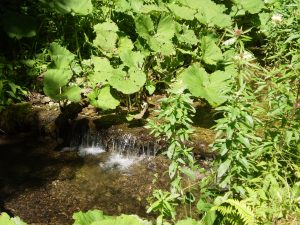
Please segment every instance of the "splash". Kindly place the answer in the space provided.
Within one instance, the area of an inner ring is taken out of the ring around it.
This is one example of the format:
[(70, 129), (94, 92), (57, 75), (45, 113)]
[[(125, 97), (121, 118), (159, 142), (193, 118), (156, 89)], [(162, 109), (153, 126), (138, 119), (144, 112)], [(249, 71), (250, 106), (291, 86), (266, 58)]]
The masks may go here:
[(137, 163), (145, 157), (139, 156), (126, 156), (116, 153), (111, 153), (111, 154), (106, 162), (98, 164), (101, 165), (99, 166), (105, 169), (113, 169), (126, 170), (130, 168), (133, 165)]
[(79, 146), (78, 150), (78, 154), (81, 156), (92, 155), (96, 155), (106, 152), (103, 148), (99, 147), (87, 147)]

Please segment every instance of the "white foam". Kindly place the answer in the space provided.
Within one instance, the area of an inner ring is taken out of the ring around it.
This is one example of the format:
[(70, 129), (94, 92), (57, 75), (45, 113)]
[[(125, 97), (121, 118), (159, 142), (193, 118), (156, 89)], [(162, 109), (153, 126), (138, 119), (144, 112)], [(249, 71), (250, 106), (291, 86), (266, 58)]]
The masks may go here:
[(100, 166), (107, 169), (114, 168), (120, 169), (121, 170), (125, 170), (127, 169), (134, 164), (140, 161), (144, 157), (130, 156), (126, 156), (116, 153), (112, 153), (108, 160), (106, 162), (102, 163), (100, 163)]
[(97, 155), (102, 153), (106, 151), (103, 148), (99, 147), (79, 147), (79, 152), (77, 153), (81, 156), (92, 155)]

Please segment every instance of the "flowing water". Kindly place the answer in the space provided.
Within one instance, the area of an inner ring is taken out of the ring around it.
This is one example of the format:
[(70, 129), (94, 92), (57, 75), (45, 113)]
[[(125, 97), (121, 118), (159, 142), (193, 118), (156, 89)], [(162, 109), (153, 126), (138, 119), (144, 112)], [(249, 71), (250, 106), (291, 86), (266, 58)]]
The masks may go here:
[[(29, 223), (36, 224), (72, 224), (72, 213), (80, 210), (84, 211), (95, 208), (103, 210), (105, 213), (117, 215), (122, 213), (135, 214), (145, 217), (150, 217), (145, 213), (147, 204), (146, 198), (152, 193), (153, 189), (158, 187), (165, 188), (168, 182), (167, 176), (160, 176), (157, 182), (153, 184), (154, 173), (162, 174), (167, 170), (168, 162), (163, 156), (154, 157), (159, 150), (158, 144), (153, 142), (143, 143), (131, 134), (122, 134), (107, 138), (102, 132), (94, 132), (86, 131), (75, 135), (71, 142), (70, 146), (54, 151), (57, 145), (50, 139), (22, 138), (18, 141), (0, 143), (0, 152), (2, 156), (0, 160), (0, 209), (19, 216)], [(7, 140), (17, 139), (14, 137)]]
[(141, 143), (138, 138), (128, 133), (122, 134), (115, 137), (108, 140), (110, 141), (104, 141), (104, 134), (100, 132), (94, 132), (89, 131), (81, 133), (79, 136), (74, 134), (75, 138), (71, 140), (71, 145), (66, 149), (74, 150), (78, 150), (78, 154), (83, 157), (90, 155), (94, 155), (96, 156), (101, 154), (108, 155), (106, 159), (99, 162), (100, 166), (106, 169), (112, 168), (122, 170), (126, 170), (132, 165), (137, 163), (144, 159), (150, 159), (156, 155), (159, 149), (158, 143), (154, 142)]

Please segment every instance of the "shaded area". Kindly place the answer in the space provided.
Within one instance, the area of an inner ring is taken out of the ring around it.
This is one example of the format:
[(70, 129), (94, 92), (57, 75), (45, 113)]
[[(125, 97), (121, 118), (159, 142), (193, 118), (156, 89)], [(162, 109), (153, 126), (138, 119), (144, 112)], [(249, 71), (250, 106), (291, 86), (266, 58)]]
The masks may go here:
[[(50, 139), (44, 139), (26, 134), (20, 134), (22, 135), (8, 136), (0, 136), (0, 186), (0, 206), (2, 210), (14, 215), (19, 214), (12, 208), (7, 208), (6, 203), (18, 196), (23, 192), (27, 190), (39, 189), (55, 179), (69, 179), (74, 177), (76, 171), (82, 164), (84, 161), (75, 154), (60, 154), (53, 151), (57, 143)], [(24, 201), (19, 205), (25, 205), (29, 202)], [(24, 213), (29, 214), (28, 210), (24, 210)], [(31, 204), (36, 205), (33, 201)]]
[(163, 171), (167, 170), (168, 162), (164, 157), (158, 157), (150, 159), (146, 158), (138, 164), (134, 165), (129, 169), (123, 172), (118, 170), (107, 168), (101, 168), (99, 164), (106, 161), (110, 153), (106, 153), (96, 156), (89, 156), (83, 159), (78, 156), (76, 152), (70, 152), (53, 151), (57, 144), (51, 139), (38, 139), (34, 137), (25, 135), (10, 137), (1, 137), (0, 142), (0, 180), (1, 184), (0, 191), (0, 204), (1, 210), (20, 217), (30, 224), (58, 224), (63, 225), (72, 223), (72, 214), (77, 211), (82, 210), (84, 211), (95, 208), (103, 210), (106, 214), (117, 215), (122, 213), (135, 214), (150, 218), (146, 213), (145, 208), (147, 204), (146, 198), (150, 195), (155, 187), (160, 187), (165, 188), (168, 184), (168, 175), (161, 176), (155, 186), (152, 182), (155, 173), (163, 174)]

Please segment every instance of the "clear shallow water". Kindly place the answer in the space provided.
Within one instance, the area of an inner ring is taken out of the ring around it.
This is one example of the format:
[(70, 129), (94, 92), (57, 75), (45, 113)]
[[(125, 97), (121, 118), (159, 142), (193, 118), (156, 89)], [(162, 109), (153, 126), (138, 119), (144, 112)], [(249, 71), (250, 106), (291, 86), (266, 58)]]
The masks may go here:
[(77, 211), (86, 211), (90, 209), (100, 209), (111, 215), (118, 215), (122, 213), (137, 214), (143, 217), (150, 217), (146, 213), (147, 197), (151, 195), (154, 188), (159, 187), (164, 188), (168, 181), (167, 176), (161, 176), (154, 187), (152, 182), (155, 173), (163, 174), (167, 169), (168, 163), (164, 157), (156, 157), (126, 155), (111, 151), (104, 151), (100, 148), (94, 147), (65, 148), (64, 151), (55, 151), (56, 146), (52, 139), (39, 142), (35, 139), (31, 140), (26, 139), (19, 143), (8, 145), (0, 145), (2, 156), (0, 160), (0, 179), (1, 183), (0, 190), (0, 206), (12, 214), (19, 216), (30, 224), (65, 225), (72, 224), (72, 214)]

